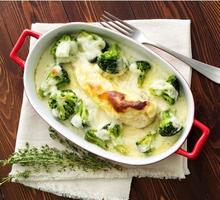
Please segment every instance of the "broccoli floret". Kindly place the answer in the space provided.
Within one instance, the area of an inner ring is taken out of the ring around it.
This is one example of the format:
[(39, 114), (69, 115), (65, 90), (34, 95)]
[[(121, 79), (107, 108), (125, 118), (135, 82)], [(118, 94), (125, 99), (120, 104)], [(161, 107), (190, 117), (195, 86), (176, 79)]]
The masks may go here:
[(59, 119), (63, 121), (64, 120), (68, 119), (75, 111), (75, 106), (77, 101), (77, 97), (75, 93), (71, 90), (58, 90), (57, 92), (51, 95), (50, 96), (48, 102), (49, 106), (52, 110), (52, 114)]
[(71, 41), (71, 36), (67, 34), (62, 35), (56, 42), (55, 42), (51, 48), (51, 50), (50, 51), (53, 56), (56, 57), (56, 52), (58, 45), (62, 42)]
[(124, 60), (121, 56), (120, 54), (120, 50), (117, 44), (114, 43), (109, 46), (108, 50), (101, 54), (97, 59), (98, 66), (105, 72), (111, 74), (122, 74), (126, 69), (126, 64)]
[(126, 155), (128, 154), (128, 149), (125, 145), (119, 144), (115, 146), (114, 145), (114, 149), (121, 154)]
[(51, 69), (45, 81), (43, 81), (38, 91), (39, 95), (42, 97), (48, 96), (49, 95), (54, 92), (55, 92), (63, 86), (71, 82), (70, 81), (67, 71), (61, 67), (61, 66), (57, 64)]
[(129, 70), (133, 73), (137, 75), (137, 85), (138, 87), (142, 87), (143, 84), (147, 73), (151, 68), (151, 65), (146, 61), (140, 61), (142, 60), (134, 62), (129, 65)]
[[(48, 77), (48, 79), (54, 79), (56, 83), (56, 86), (59, 88), (69, 83), (70, 83), (70, 79), (67, 72), (64, 68), (61, 67), (61, 70), (58, 74), (54, 68), (52, 70)], [(59, 66), (58, 64), (57, 66)]]
[(83, 102), (80, 98), (76, 104), (75, 109), (75, 114), (72, 118), (71, 121), (72, 125), (78, 128), (84, 128), (88, 126), (89, 126), (89, 120), (88, 122), (89, 115), (88, 111), (84, 102)]
[(155, 138), (155, 134), (156, 132), (154, 131), (152, 132), (141, 139), (141, 140), (136, 142), (136, 145), (139, 152), (144, 153), (148, 153), (152, 148), (152, 142), (153, 142)]
[(108, 142), (103, 140), (96, 136), (97, 130), (93, 129), (89, 129), (91, 130), (86, 131), (85, 135), (84, 139), (85, 137), (85, 141), (86, 140), (94, 144), (95, 144), (104, 149), (107, 149), (108, 147)]
[(107, 134), (111, 137), (115, 138), (119, 137), (122, 131), (122, 126), (120, 124), (110, 123), (106, 125), (101, 129), (107, 130)]
[(77, 37), (77, 41), (79, 48), (83, 53), (87, 59), (89, 61), (92, 63), (96, 62), (97, 58), (102, 52), (103, 48), (104, 50), (106, 46), (106, 43), (104, 39), (99, 36), (95, 34), (82, 31), (82, 33), (81, 31)]
[(167, 82), (173, 85), (173, 86), (177, 91), (179, 94), (180, 86), (179, 82), (176, 76), (174, 75), (170, 75), (167, 80)]
[(161, 117), (160, 115), (161, 120), (159, 125), (159, 129), (158, 131), (161, 136), (172, 136), (178, 133), (182, 128), (182, 127), (179, 122), (178, 122), (176, 117), (175, 117), (173, 112), (171, 110), (167, 110), (162, 112), (161, 113)]
[(150, 85), (149, 89), (152, 95), (159, 96), (162, 97), (166, 102), (167, 100), (168, 104), (173, 105), (176, 101), (178, 97), (178, 92), (171, 83), (166, 82), (168, 81), (160, 80), (156, 80)]
[(74, 56), (77, 52), (77, 48), (78, 49), (76, 41), (69, 35), (66, 34), (60, 37), (54, 44), (51, 49), (51, 53), (54, 57), (56, 61), (56, 63), (67, 63), (71, 62)]
[(151, 65), (146, 61), (136, 61), (136, 64), (137, 68), (140, 72), (140, 74), (139, 74), (137, 83), (138, 87), (142, 87), (144, 81), (147, 73), (149, 69), (150, 70), (151, 69)]
[(102, 138), (100, 139), (107, 141), (105, 140), (111, 141), (111, 140), (116, 138), (119, 137), (122, 131), (122, 126), (118, 124), (112, 123), (108, 123), (110, 124), (107, 124), (99, 130), (97, 132), (97, 134), (96, 132), (97, 137)]
[(102, 148), (106, 149), (108, 145), (112, 140), (120, 135), (122, 129), (121, 125), (113, 123), (109, 123), (99, 130), (91, 129), (86, 132), (85, 139), (102, 147)]

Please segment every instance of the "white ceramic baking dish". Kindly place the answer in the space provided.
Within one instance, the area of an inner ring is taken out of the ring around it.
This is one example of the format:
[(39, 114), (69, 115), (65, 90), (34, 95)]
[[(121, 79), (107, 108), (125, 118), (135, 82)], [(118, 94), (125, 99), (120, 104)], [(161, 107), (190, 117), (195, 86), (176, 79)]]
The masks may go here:
[[(209, 128), (197, 120), (194, 119), (194, 100), (190, 89), (187, 83), (181, 75), (171, 65), (156, 54), (142, 45), (127, 37), (110, 30), (92, 25), (89, 25), (85, 23), (70, 23), (50, 31), (43, 35), (29, 30), (24, 30), (11, 52), (10, 57), (16, 62), (17, 62), (24, 71), (24, 86), (27, 97), (34, 108), (44, 120), (61, 134), (77, 145), (99, 156), (120, 163), (131, 165), (145, 165), (157, 162), (175, 153), (179, 154), (188, 158), (192, 159), (196, 158), (209, 135)], [(91, 32), (96, 33), (109, 38), (134, 49), (146, 56), (151, 62), (155, 62), (164, 67), (170, 68), (178, 78), (185, 94), (188, 106), (188, 114), (184, 129), (180, 137), (176, 143), (166, 151), (154, 156), (139, 158), (128, 157), (124, 156), (104, 150), (99, 147), (84, 140), (84, 138), (76, 134), (53, 117), (49, 109), (45, 106), (37, 95), (35, 88), (35, 84), (34, 80), (35, 74), (35, 69), (41, 56), (46, 48), (54, 41), (56, 37), (65, 33), (72, 33), (81, 31), (84, 30)], [(201, 130), (202, 134), (195, 145), (192, 152), (188, 152), (181, 148), (182, 145), (189, 135), (192, 125), (196, 126)], [(25, 61), (20, 58), (17, 54), (19, 50), (22, 46), (27, 36), (35, 37), (38, 40)]]

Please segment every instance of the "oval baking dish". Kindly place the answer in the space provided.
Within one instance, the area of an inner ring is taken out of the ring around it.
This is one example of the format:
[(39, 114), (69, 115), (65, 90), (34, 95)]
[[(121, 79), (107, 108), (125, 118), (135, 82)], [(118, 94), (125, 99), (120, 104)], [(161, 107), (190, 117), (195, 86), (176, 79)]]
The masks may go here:
[[(30, 102), (34, 108), (45, 121), (65, 137), (79, 146), (99, 156), (120, 163), (131, 165), (145, 165), (157, 162), (175, 153), (179, 154), (188, 158), (193, 159), (197, 157), (209, 135), (209, 128), (197, 120), (194, 119), (194, 100), (190, 88), (182, 76), (171, 65), (156, 54), (142, 45), (127, 37), (107, 29), (83, 23), (70, 23), (50, 31), (43, 35), (29, 30), (24, 30), (11, 52), (10, 57), (24, 69), (24, 84), (25, 92)], [(59, 36), (66, 33), (76, 33), (83, 30), (97, 34), (110, 38), (116, 42), (123, 44), (136, 51), (141, 53), (154, 62), (160, 65), (168, 68), (175, 74), (179, 81), (183, 90), (186, 99), (188, 112), (185, 125), (181, 135), (174, 145), (167, 150), (159, 154), (147, 157), (142, 157), (138, 158), (125, 156), (104, 150), (97, 146), (84, 140), (84, 139), (64, 125), (55, 119), (38, 97), (35, 87), (35, 70), (41, 56), (47, 47)], [(202, 134), (196, 143), (192, 151), (193, 152), (188, 152), (181, 148), (182, 145), (187, 138), (193, 125), (197, 127), (201, 130)], [(36, 44), (30, 52), (25, 62), (17, 54), (19, 50), (22, 46), (27, 36), (35, 37), (37, 40)]]

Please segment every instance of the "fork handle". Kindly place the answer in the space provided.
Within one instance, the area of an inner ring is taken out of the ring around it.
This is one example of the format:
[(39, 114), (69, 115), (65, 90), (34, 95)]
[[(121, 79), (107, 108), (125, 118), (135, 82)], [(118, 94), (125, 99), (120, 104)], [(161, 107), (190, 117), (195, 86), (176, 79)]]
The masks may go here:
[(204, 63), (199, 61), (185, 56), (167, 48), (163, 46), (157, 44), (147, 43), (149, 42), (144, 42), (141, 44), (145, 44), (150, 45), (166, 52), (172, 55), (190, 66), (197, 71), (204, 75), (204, 76), (217, 83), (220, 84), (220, 68), (210, 65)]

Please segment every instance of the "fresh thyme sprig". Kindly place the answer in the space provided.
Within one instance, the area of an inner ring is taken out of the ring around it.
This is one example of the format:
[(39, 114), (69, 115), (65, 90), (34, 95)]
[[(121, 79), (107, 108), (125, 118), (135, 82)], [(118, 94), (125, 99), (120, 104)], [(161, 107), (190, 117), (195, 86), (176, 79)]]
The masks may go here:
[(52, 167), (56, 167), (57, 171), (60, 172), (67, 170), (73, 170), (80, 169), (84, 171), (89, 171), (108, 170), (114, 168), (118, 170), (122, 169), (121, 167), (110, 162), (106, 160), (101, 159), (95, 155), (88, 152), (77, 147), (69, 141), (60, 137), (58, 133), (54, 129), (50, 127), (49, 129), (51, 138), (60, 142), (65, 148), (65, 150), (61, 150), (45, 145), (40, 148), (32, 147), (27, 143), (24, 148), (19, 150), (11, 155), (8, 159), (4, 160), (0, 160), (0, 165), (8, 165), (17, 164), (28, 168), (28, 170), (12, 175), (10, 175), (2, 180), (2, 184), (1, 182), (0, 185), (13, 179), (24, 178), (28, 178), (32, 172), (37, 171), (44, 170), (48, 173)]
[(22, 172), (17, 172), (16, 174), (10, 175), (2, 179), (2, 182), (0, 182), (0, 186), (7, 182), (9, 182), (13, 179), (15, 179), (15, 180), (21, 177), (21, 178), (25, 178), (25, 179), (29, 177), (31, 172), (30, 170), (26, 170)]
[(76, 152), (68, 150), (59, 150), (56, 148), (52, 148), (47, 145), (45, 145), (40, 148), (30, 147), (27, 143), (25, 147), (25, 148), (21, 149), (17, 152), (16, 152), (11, 156), (7, 159), (2, 162), (3, 166), (6, 165), (11, 164), (18, 164), (25, 167), (31, 167), (35, 170), (45, 169), (48, 173), (51, 168), (51, 167), (56, 166), (58, 167), (58, 171), (65, 171), (67, 168), (71, 170), (82, 169), (85, 171), (87, 171), (91, 170), (96, 171), (102, 169), (107, 170), (115, 166), (109, 162), (99, 159), (98, 158), (87, 153), (81, 154), (78, 152)]

